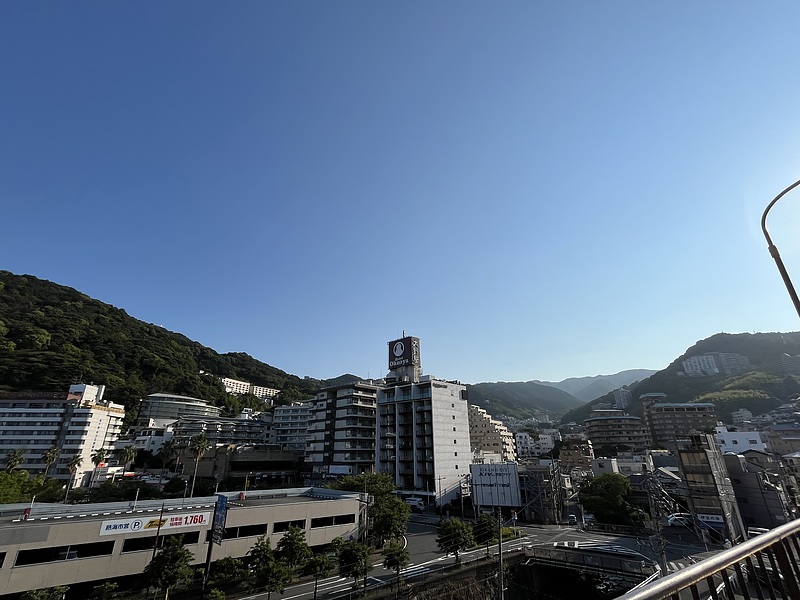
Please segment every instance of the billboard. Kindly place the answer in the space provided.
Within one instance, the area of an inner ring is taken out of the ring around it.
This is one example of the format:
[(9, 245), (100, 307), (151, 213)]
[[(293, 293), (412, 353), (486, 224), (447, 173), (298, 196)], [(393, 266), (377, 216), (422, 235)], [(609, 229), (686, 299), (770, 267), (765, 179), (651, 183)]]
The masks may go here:
[(419, 366), (420, 362), (419, 339), (414, 337), (405, 337), (403, 338), (389, 342), (389, 368), (392, 369), (407, 366)]
[(473, 503), (478, 506), (488, 506), (521, 507), (521, 499), (519, 483), (518, 468), (516, 463), (491, 463), (487, 464), (474, 464), (470, 465), (473, 489)]
[(195, 526), (207, 526), (210, 522), (210, 513), (192, 513), (177, 515), (170, 515), (162, 517), (157, 516), (141, 518), (118, 519), (102, 521), (100, 535), (107, 535), (135, 533), (142, 531), (151, 531), (156, 532), (160, 525), (161, 530), (174, 529)]

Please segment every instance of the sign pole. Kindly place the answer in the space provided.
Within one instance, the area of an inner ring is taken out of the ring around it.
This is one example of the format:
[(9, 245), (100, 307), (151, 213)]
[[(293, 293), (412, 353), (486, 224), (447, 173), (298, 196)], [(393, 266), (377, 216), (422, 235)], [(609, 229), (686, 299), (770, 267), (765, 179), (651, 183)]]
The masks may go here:
[(211, 566), (213, 549), (214, 544), (221, 545), (224, 532), (227, 513), (227, 495), (218, 494), (210, 531), (211, 535), (208, 541), (208, 547), (204, 573), (202, 581), (201, 593), (204, 598)]

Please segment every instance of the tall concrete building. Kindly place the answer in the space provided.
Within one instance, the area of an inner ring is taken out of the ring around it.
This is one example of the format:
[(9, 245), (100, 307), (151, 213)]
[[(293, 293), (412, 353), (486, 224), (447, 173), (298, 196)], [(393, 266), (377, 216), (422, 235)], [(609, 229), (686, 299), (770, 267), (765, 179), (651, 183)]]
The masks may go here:
[(389, 370), (385, 385), (377, 389), (378, 424), (377, 430), (376, 471), (391, 474), (402, 495), (424, 497), (440, 506), (458, 498), (469, 474), (471, 455), (468, 410), (468, 399), (466, 386), (456, 381), (446, 381), (422, 375), (419, 338), (405, 337), (389, 343)]
[(514, 435), (502, 422), (492, 417), (486, 410), (475, 405), (470, 405), (468, 411), (470, 441), (473, 451), (478, 450), (500, 453), (503, 461), (516, 461), (516, 454), (514, 440)]
[(269, 441), (282, 447), (292, 449), (304, 456), (309, 434), (308, 430), (311, 416), (311, 402), (296, 402), (289, 405), (275, 407), (273, 411), (273, 421)]
[(681, 446), (689, 443), (693, 435), (712, 432), (717, 423), (717, 417), (714, 403), (674, 403), (666, 402), (666, 395), (662, 393), (651, 393), (640, 396), (643, 408), (644, 420), (650, 435), (651, 448), (661, 448), (675, 451)]
[[(106, 386), (80, 384), (70, 386), (68, 392), (7, 392), (0, 394), (0, 421), (4, 427), (0, 431), (0, 457), (6, 457), (12, 450), (21, 449), (24, 453), (24, 461), (18, 468), (27, 470), (32, 474), (39, 474), (48, 469), (48, 476), (66, 481), (72, 480), (71, 485), (81, 485), (93, 468), (91, 457), (94, 452), (101, 449), (109, 450), (119, 435), (125, 413), (124, 406), (102, 400)], [(53, 446), (60, 450), (56, 464), (48, 467), (42, 456)], [(81, 458), (81, 466), (73, 477), (66, 465), (75, 457)]]
[(605, 410), (595, 410), (591, 412), (588, 419), (584, 420), (587, 436), (592, 443), (594, 449), (598, 450), (604, 446), (618, 448), (622, 446), (631, 451), (643, 451), (649, 446), (647, 432), (641, 418), (635, 416), (627, 415), (623, 410), (607, 409)]
[(310, 465), (313, 479), (325, 479), (370, 472), (375, 468), (376, 398), (377, 386), (371, 383), (356, 382), (327, 388), (317, 393), (311, 404), (305, 465)]

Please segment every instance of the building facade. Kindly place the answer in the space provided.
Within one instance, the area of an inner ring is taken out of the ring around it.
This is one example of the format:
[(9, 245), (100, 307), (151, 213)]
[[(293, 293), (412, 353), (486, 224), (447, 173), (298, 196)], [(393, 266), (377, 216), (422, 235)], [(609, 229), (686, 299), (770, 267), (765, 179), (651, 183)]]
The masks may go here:
[[(70, 482), (71, 486), (82, 485), (93, 467), (92, 454), (99, 449), (109, 450), (119, 435), (125, 413), (124, 406), (103, 400), (105, 387), (82, 384), (69, 386), (69, 392), (8, 392), (0, 394), (0, 456), (7, 456), (12, 450), (23, 449), (24, 461), (17, 468), (28, 470), (32, 474), (46, 473), (51, 477)], [(44, 454), (54, 446), (60, 450), (56, 463), (50, 467), (45, 463)], [(75, 473), (71, 473), (67, 465), (76, 458), (81, 460), (81, 465)]]
[(643, 408), (644, 419), (649, 435), (652, 448), (662, 448), (675, 451), (681, 446), (688, 443), (693, 435), (708, 433), (717, 425), (717, 417), (714, 403), (667, 403), (665, 394), (645, 394), (640, 397)]
[(375, 471), (391, 474), (401, 495), (424, 496), (439, 506), (459, 498), (463, 483), (467, 480), (472, 453), (470, 444), (467, 388), (457, 381), (446, 381), (422, 375), (418, 338), (406, 337), (389, 343), (389, 371), (385, 385), (377, 389), (378, 423)]
[(367, 382), (357, 382), (322, 389), (311, 403), (305, 466), (310, 466), (313, 480), (326, 479), (374, 471), (375, 462), (376, 408), (377, 386)]
[(220, 416), (221, 409), (211, 405), (206, 401), (202, 399), (166, 393), (155, 393), (148, 396), (142, 401), (137, 419), (137, 426), (146, 427), (154, 419), (161, 422), (177, 421), (180, 416), (216, 417)]
[(587, 437), (591, 440), (593, 448), (597, 450), (604, 446), (616, 448), (625, 447), (630, 451), (642, 451), (649, 447), (648, 435), (641, 418), (629, 415), (620, 410), (606, 410), (592, 411), (589, 416), (584, 422)]
[(470, 443), (473, 451), (478, 450), (500, 453), (503, 461), (516, 461), (516, 454), (514, 440), (514, 436), (508, 428), (499, 420), (493, 418), (486, 410), (475, 405), (469, 405), (468, 412)]
[(270, 435), (270, 441), (284, 448), (292, 449), (304, 456), (308, 439), (311, 416), (312, 402), (296, 402), (285, 406), (277, 406), (273, 409), (272, 420), (272, 429)]

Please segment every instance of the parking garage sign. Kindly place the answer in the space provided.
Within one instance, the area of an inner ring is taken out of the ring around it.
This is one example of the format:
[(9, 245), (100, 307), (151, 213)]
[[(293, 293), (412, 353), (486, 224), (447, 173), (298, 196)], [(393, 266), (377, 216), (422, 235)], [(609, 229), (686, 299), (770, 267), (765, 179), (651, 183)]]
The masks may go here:
[(110, 535), (136, 533), (142, 531), (157, 531), (160, 526), (161, 530), (182, 528), (196, 526), (207, 526), (210, 522), (210, 513), (192, 513), (175, 515), (147, 517), (109, 520), (101, 522), (100, 535)]

